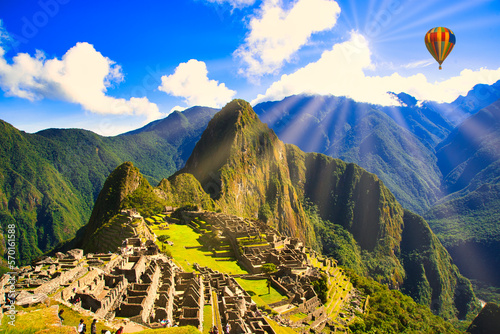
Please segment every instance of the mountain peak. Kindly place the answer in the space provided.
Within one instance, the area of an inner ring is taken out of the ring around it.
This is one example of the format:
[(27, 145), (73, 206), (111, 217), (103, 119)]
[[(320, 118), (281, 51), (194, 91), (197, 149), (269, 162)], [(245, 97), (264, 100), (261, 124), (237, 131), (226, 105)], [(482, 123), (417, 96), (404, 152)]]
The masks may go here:
[(122, 201), (129, 195), (142, 185), (151, 187), (146, 179), (142, 175), (132, 162), (124, 162), (113, 171), (107, 179), (97, 199), (88, 224), (87, 225), (83, 245), (84, 249), (88, 249), (91, 245), (92, 235), (106, 222), (120, 211)]
[(402, 106), (407, 107), (413, 107), (417, 105), (418, 101), (416, 98), (406, 93), (402, 92), (398, 94), (397, 94), (393, 92), (389, 92), (394, 98), (400, 102)]
[(258, 117), (254, 111), (251, 106), (246, 100), (236, 99), (230, 102), (217, 113), (209, 124), (207, 129), (211, 127), (237, 128), (241, 128), (247, 125), (254, 123), (258, 121)]
[(220, 194), (220, 176), (218, 172), (221, 167), (231, 160), (238, 160), (241, 155), (245, 152), (254, 150), (256, 146), (265, 141), (264, 134), (266, 139), (274, 142), (278, 141), (277, 136), (265, 124), (261, 122), (249, 103), (243, 100), (236, 99), (230, 102), (215, 115), (209, 123), (186, 163), (185, 167), (175, 174), (186, 173), (191, 173), (198, 179), (205, 189), (213, 198), (217, 198)]
[(167, 140), (174, 141), (187, 132), (199, 127), (204, 127), (212, 117), (218, 110), (213, 108), (195, 106), (181, 112), (179, 111), (174, 111), (165, 118), (154, 121), (138, 129), (122, 134), (122, 136), (132, 135), (147, 132), (155, 132), (160, 136), (167, 139)]

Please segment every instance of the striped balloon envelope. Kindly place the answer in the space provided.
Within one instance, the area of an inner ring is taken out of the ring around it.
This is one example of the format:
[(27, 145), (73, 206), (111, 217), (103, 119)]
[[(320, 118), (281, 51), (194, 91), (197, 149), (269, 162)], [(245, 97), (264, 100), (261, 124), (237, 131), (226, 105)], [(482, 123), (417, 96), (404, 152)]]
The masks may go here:
[(450, 29), (443, 27), (436, 27), (428, 31), (425, 37), (425, 43), (428, 50), (435, 59), (439, 64), (439, 69), (442, 69), (441, 65), (448, 55), (449, 55), (456, 43), (456, 39), (454, 33)]

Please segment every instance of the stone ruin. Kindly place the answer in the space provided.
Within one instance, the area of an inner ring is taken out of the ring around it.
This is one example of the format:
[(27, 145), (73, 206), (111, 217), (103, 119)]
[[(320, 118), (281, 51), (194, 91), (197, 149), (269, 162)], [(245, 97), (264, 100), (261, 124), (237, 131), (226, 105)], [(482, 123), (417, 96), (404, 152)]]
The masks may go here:
[(244, 266), (246, 270), (253, 274), (258, 274), (262, 272), (262, 265), (268, 263), (274, 263), (277, 267), (281, 266), (294, 269), (296, 271), (303, 271), (307, 269), (307, 260), (306, 249), (303, 243), (299, 239), (282, 236), (275, 230), (265, 225), (243, 219), (237, 216), (210, 212), (183, 212), (184, 218), (187, 222), (196, 217), (198, 217), (210, 223), (213, 230), (217, 231), (231, 243), (233, 249), (237, 250), (236, 255), (239, 262)]
[(198, 271), (200, 271), (207, 287), (215, 293), (204, 297), (212, 304), (216, 302), (219, 306), (219, 311), (222, 323), (231, 325), (231, 333), (255, 333), (260, 334), (271, 333), (275, 333), (269, 324), (266, 319), (258, 309), (256, 304), (252, 301), (251, 297), (238, 283), (234, 278), (226, 274), (217, 272), (205, 267), (198, 267)]
[[(83, 255), (83, 251), (76, 249), (63, 254), (58, 252), (55, 257), (44, 257), (30, 266), (19, 269), (16, 288), (32, 290), (41, 301), (49, 294), (55, 294), (56, 299), (73, 304), (75, 308), (93, 312), (96, 318), (111, 320), (115, 317), (126, 317), (133, 321), (151, 328), (162, 328), (161, 320), (181, 326), (191, 325), (203, 330), (203, 311), (206, 304), (219, 312), (219, 325), (230, 323), (232, 333), (275, 333), (250, 296), (233, 277), (205, 267), (195, 266), (197, 272), (183, 272), (170, 258), (158, 253), (158, 248), (152, 238), (145, 241), (137, 236), (124, 240), (117, 253)], [(311, 282), (320, 278), (320, 272), (309, 265), (305, 247), (298, 239), (285, 237), (265, 225), (234, 216), (207, 212), (184, 212), (186, 221), (198, 217), (210, 223), (210, 230), (229, 243), (239, 262), (253, 275), (261, 275), (263, 264), (274, 263), (279, 271), (269, 276), (271, 285), (287, 298), (269, 306), (273, 308), (288, 307), (294, 310), (286, 313), (288, 317), (298, 312), (306, 313), (308, 318), (313, 321), (314, 328), (320, 330), (328, 318), (324, 307), (313, 289)], [(26, 300), (35, 296), (26, 291), (22, 297)], [(136, 216), (135, 211), (126, 212), (131, 218)]]

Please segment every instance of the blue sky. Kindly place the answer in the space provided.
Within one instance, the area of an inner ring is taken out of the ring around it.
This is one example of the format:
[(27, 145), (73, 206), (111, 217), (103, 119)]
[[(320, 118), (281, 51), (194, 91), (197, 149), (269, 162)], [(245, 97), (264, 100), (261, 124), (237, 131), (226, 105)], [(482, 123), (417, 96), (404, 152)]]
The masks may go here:
[[(131, 1), (57, 0), (21, 1), (8, 0), (0, 2), (0, 118), (27, 132), (33, 132), (50, 127), (85, 128), (103, 135), (113, 135), (137, 128), (152, 120), (164, 117), (174, 109), (180, 110), (195, 105), (220, 107), (234, 98), (242, 98), (254, 103), (281, 99), (291, 94), (308, 93), (343, 95), (361, 101), (385, 105), (397, 103), (386, 92), (407, 92), (421, 100), (452, 101), (478, 83), (493, 83), (500, 79), (500, 2), (492, 0), (459, 1), (403, 0), (334, 1), (330, 0), (227, 0)], [(446, 26), (456, 33), (457, 44), (440, 71), (423, 43), (425, 32), (436, 26)]]

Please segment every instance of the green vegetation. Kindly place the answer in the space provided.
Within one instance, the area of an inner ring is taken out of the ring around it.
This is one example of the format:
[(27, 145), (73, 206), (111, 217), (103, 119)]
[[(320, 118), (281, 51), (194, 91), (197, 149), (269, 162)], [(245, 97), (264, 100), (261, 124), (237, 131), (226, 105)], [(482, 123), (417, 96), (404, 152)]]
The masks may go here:
[(304, 313), (300, 312), (290, 316), (290, 320), (295, 321), (293, 322), (299, 321), (305, 319), (308, 315)]
[(114, 220), (119, 219), (119, 214), (122, 209), (131, 208), (131, 205), (136, 205), (135, 207), (140, 213), (151, 215), (155, 213), (152, 208), (156, 210), (161, 210), (162, 199), (153, 195), (153, 189), (137, 168), (130, 162), (125, 162), (114, 170), (107, 179), (93, 209), (90, 219), (83, 233), (74, 237), (76, 238), (65, 247), (81, 247), (86, 251), (114, 251), (116, 248), (110, 249), (107, 243), (98, 243), (99, 235), (109, 235), (110, 238), (120, 239), (119, 233), (114, 233), (107, 228), (106, 225), (116, 226), (116, 224), (108, 224)]
[(241, 286), (241, 287), (247, 291), (252, 291), (256, 294), (252, 298), (258, 306), (266, 306), (273, 303), (286, 299), (286, 296), (284, 296), (272, 287), (270, 287), (270, 293), (268, 290), (267, 281), (266, 279), (258, 280), (251, 280), (239, 278), (236, 278), (236, 280)]
[[(64, 317), (63, 325), (73, 326), (71, 327), (75, 328), (78, 326), (80, 319), (83, 319), (87, 326), (87, 331), (90, 332), (90, 325), (94, 319), (91, 317), (85, 316), (65, 306), (66, 305), (59, 304), (59, 309), (64, 311), (62, 316)], [(99, 321), (97, 324), (97, 332), (100, 333), (102, 329), (111, 330), (111, 328), (106, 326)]]
[(361, 250), (359, 246), (351, 233), (341, 226), (337, 224), (333, 224), (329, 221), (325, 221), (320, 217), (316, 207), (309, 203), (303, 205), (307, 208), (307, 212), (315, 231), (319, 249), (323, 255), (333, 258), (341, 265), (352, 269), (359, 273), (364, 273), (366, 271), (361, 254)]
[[(352, 289), (352, 284), (342, 268), (338, 266), (326, 266), (322, 263), (323, 259), (319, 260), (315, 257), (309, 259), (312, 265), (329, 274), (328, 278), (322, 275), (322, 280), (326, 280), (326, 298), (324, 304), (328, 315), (332, 319), (337, 319), (343, 306), (343, 302), (347, 297)], [(320, 286), (320, 292), (325, 289), (323, 281), (315, 284)]]
[(298, 332), (296, 332), (291, 328), (287, 327), (283, 327), (279, 325), (273, 320), (269, 318), (265, 319), (267, 320), (273, 329), (276, 333), (277, 334), (295, 334)]
[(262, 272), (266, 274), (270, 274), (276, 271), (277, 269), (275, 264), (271, 263), (267, 263), (263, 265), (262, 266)]
[[(470, 282), (460, 274), (457, 267), (452, 264), (451, 257), (432, 232), (427, 223), (423, 218), (409, 211), (405, 211), (404, 219), (405, 227), (402, 234), (401, 253), (407, 277), (401, 290), (410, 296), (419, 303), (430, 306), (432, 310), (447, 319), (452, 319), (456, 317), (463, 319), (469, 318), (479, 311), (479, 304), (475, 296)], [(441, 288), (441, 292), (437, 293), (436, 289), (445, 286), (454, 286), (454, 290), (446, 290)], [(436, 281), (435, 276), (441, 278)]]
[(263, 264), (261, 269), (264, 274), (268, 275), (268, 278), (266, 284), (268, 288), (268, 294), (270, 294), (271, 288), (271, 283), (270, 274), (276, 272), (277, 270), (277, 268), (275, 264), (271, 263), (265, 263), (267, 264)]
[(119, 214), (114, 216), (102, 225), (92, 234), (91, 241), (87, 243), (85, 250), (88, 252), (92, 252), (96, 253), (112, 251), (114, 252), (117, 248), (121, 246), (124, 239), (135, 235), (135, 231), (127, 222), (129, 218)]
[(203, 309), (203, 334), (209, 334), (210, 330), (212, 327), (212, 305), (205, 305)]
[[(224, 258), (214, 257), (212, 252), (205, 248), (200, 241), (201, 234), (195, 232), (192, 228), (187, 225), (183, 225), (171, 224), (168, 230), (159, 230), (159, 228), (153, 228), (153, 231), (159, 238), (167, 233), (170, 237), (169, 241), (173, 242), (173, 246), (165, 245), (165, 248), (170, 251), (175, 261), (186, 271), (193, 271), (193, 264), (197, 263), (201, 266), (206, 266), (218, 271), (233, 274), (245, 274), (248, 272), (240, 267), (235, 258), (228, 257)], [(161, 250), (162, 245), (159, 245)]]
[(478, 280), (471, 280), (475, 294), (479, 299), (487, 303), (489, 302), (492, 303), (500, 304), (500, 288), (494, 287), (488, 284)]
[(329, 290), (328, 283), (328, 279), (326, 275), (322, 274), (320, 279), (312, 282), (313, 287), (316, 293), (323, 304), (327, 304), (328, 290)]
[(500, 157), (497, 152), (500, 145), (500, 102), (495, 102), (467, 119), (458, 127), (436, 148), (437, 163), (443, 175), (443, 184), (450, 195), (446, 197), (424, 215), (429, 224), (453, 257), (455, 262), (463, 274), (470, 278), (477, 279), (494, 286), (500, 287), (500, 259), (497, 255), (500, 250), (500, 226), (498, 222), (500, 218)]
[(166, 243), (167, 241), (170, 237), (169, 235), (160, 235), (158, 238), (159, 241), (163, 243)]
[(354, 333), (460, 333), (452, 325), (441, 318), (432, 314), (428, 307), (416, 303), (409, 297), (396, 290), (390, 290), (385, 286), (378, 283), (368, 278), (360, 276), (351, 271), (349, 275), (355, 288), (359, 289), (364, 294), (370, 296), (368, 311), (362, 314), (358, 314), (355, 319), (349, 326), (350, 330)]
[[(462, 196), (456, 196), (442, 204), (435, 207), (426, 214), (429, 224), (452, 256), (463, 274), (470, 278), (478, 279), (493, 286), (500, 286), (500, 259), (497, 255), (500, 251), (500, 225), (498, 221), (500, 217), (500, 184), (485, 184), (478, 189), (467, 193)], [(461, 255), (468, 254), (468, 256)]]
[(213, 201), (210, 197), (204, 190), (196, 178), (190, 174), (182, 173), (184, 174), (178, 174), (168, 179), (170, 180), (163, 179), (158, 186), (158, 189), (162, 190), (164, 196), (169, 204), (176, 207), (184, 207), (194, 205), (198, 206), (206, 210), (215, 211), (216, 207)]
[(146, 180), (145, 182), (141, 182), (140, 186), (136, 189), (122, 202), (121, 207), (126, 209), (129, 208), (134, 208), (144, 217), (149, 217), (154, 215), (162, 211), (168, 202), (156, 195), (153, 189)]
[(128, 134), (114, 137), (103, 137), (89, 131), (74, 129), (51, 129), (32, 134), (19, 131), (4, 121), (0, 121), (0, 214), (0, 226), (4, 234), (9, 224), (16, 224), (16, 252), (20, 265), (26, 264), (53, 248), (58, 244), (75, 236), (79, 228), (88, 222), (95, 202), (107, 177), (114, 169), (125, 161), (132, 161), (139, 167), (150, 182), (156, 184), (163, 178), (172, 174), (183, 165), (209, 120), (215, 113), (216, 109), (196, 107), (180, 113), (173, 113), (164, 120), (154, 122), (143, 128)]
[[(8, 334), (74, 334), (81, 318), (87, 326), (87, 333), (90, 333), (90, 328), (93, 318), (81, 314), (61, 304), (55, 304), (48, 308), (45, 304), (36, 305), (38, 306), (22, 309), (28, 313), (17, 313), (14, 327), (8, 324), (9, 318), (4, 316), (2, 320), (2, 332)], [(140, 331), (135, 333), (142, 334), (193, 334), (200, 333), (195, 327), (189, 326), (182, 327)], [(104, 325), (100, 321), (97, 324), (97, 333), (101, 333), (102, 329), (109, 330), (114, 333), (114, 329)], [(62, 316), (64, 320), (61, 327), (60, 322), (57, 314), (59, 310), (64, 310)], [(208, 306), (208, 310), (210, 315), (210, 306)]]

